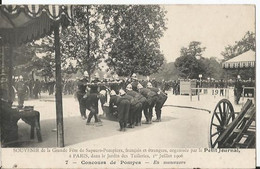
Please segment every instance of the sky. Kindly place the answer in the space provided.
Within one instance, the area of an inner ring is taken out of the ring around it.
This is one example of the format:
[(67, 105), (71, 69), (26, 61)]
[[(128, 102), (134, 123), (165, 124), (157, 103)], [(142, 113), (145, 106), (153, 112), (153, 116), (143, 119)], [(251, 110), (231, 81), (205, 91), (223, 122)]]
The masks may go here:
[(183, 47), (187, 47), (191, 41), (197, 41), (201, 42), (203, 47), (207, 47), (202, 57), (216, 57), (219, 59), (223, 59), (221, 52), (225, 50), (225, 46), (235, 44), (235, 41), (239, 41), (244, 36), (247, 31), (255, 32), (255, 9), (253, 5), (164, 5), (164, 7), (167, 12), (166, 18), (168, 19), (167, 24), (168, 29), (165, 31), (164, 36), (160, 40), (160, 45), (165, 57), (168, 62), (174, 62), (176, 58), (180, 56), (180, 49)]

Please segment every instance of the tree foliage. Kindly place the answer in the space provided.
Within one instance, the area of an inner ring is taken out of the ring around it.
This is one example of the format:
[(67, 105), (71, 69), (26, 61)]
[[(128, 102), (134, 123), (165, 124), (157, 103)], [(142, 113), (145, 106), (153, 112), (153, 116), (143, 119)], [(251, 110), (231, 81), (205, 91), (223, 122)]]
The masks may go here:
[(218, 79), (219, 79), (223, 78), (223, 74), (224, 70), (223, 69), (220, 62), (219, 63), (215, 57), (211, 57), (209, 58), (203, 58), (202, 61), (204, 65), (205, 71), (204, 69), (204, 74), (202, 74), (205, 79), (209, 77), (211, 78)]
[[(220, 53), (224, 56), (224, 61), (228, 60), (239, 55), (248, 51), (251, 50), (255, 51), (256, 49), (256, 44), (255, 33), (248, 31), (241, 40), (240, 40), (234, 43), (236, 44), (226, 46), (224, 51)], [(241, 70), (240, 69), (234, 70), (224, 70), (226, 78), (236, 78), (238, 74), (240, 75), (242, 79), (246, 79), (250, 78), (254, 79), (255, 77), (255, 69), (249, 69), (251, 68)]]
[(150, 78), (155, 78), (157, 80), (167, 80), (165, 81), (172, 80), (177, 80), (179, 77), (179, 72), (175, 66), (174, 62), (169, 62), (171, 63), (164, 63), (161, 67), (161, 69), (157, 72), (159, 73), (156, 73), (150, 76)]
[(70, 57), (71, 57), (77, 61), (77, 68), (82, 72), (87, 71), (91, 75), (98, 67), (98, 65), (104, 57), (106, 51), (103, 45), (103, 40), (105, 37), (105, 33), (104, 29), (101, 29), (101, 16), (98, 12), (98, 8), (102, 8), (95, 5), (88, 5), (84, 6), (75, 6), (75, 16), (74, 26), (69, 28), (70, 29), (65, 30), (64, 35), (62, 40), (63, 40), (65, 48), (64, 53)]
[(198, 75), (201, 74), (205, 74), (205, 66), (201, 60), (203, 51), (205, 51), (205, 47), (201, 47), (201, 42), (193, 41), (192, 41), (186, 49), (186, 47), (182, 47), (180, 53), (180, 57), (177, 58), (175, 62), (175, 66), (179, 72), (180, 77), (185, 78), (194, 79), (198, 78)]
[(220, 54), (224, 56), (224, 60), (227, 60), (239, 55), (249, 50), (251, 50), (255, 51), (256, 47), (255, 33), (248, 31), (241, 40), (237, 41), (234, 45), (230, 45), (226, 46), (224, 51)]
[[(69, 75), (78, 71), (82, 72), (87, 71), (90, 75), (98, 68), (98, 64), (101, 62), (101, 58), (103, 58), (105, 50), (102, 49), (101, 41), (104, 37), (104, 34), (100, 27), (100, 16), (97, 12), (97, 6), (91, 5), (85, 6), (75, 6), (74, 25), (67, 28), (60, 31), (60, 45), (61, 53), (62, 73), (63, 77), (70, 77)], [(55, 57), (54, 38), (54, 34), (43, 38), (39, 41), (33, 44), (32, 46), (38, 54), (30, 63), (33, 67), (37, 67), (38, 71), (40, 71), (40, 75), (45, 77), (52, 78), (54, 74), (55, 68)]]
[(134, 73), (138, 73), (145, 76), (157, 72), (164, 61), (164, 57), (160, 50), (159, 40), (163, 35), (163, 33), (166, 29), (166, 23), (165, 15), (166, 13), (164, 9), (157, 5), (126, 5), (122, 6), (116, 5), (108, 5), (98, 9), (101, 14), (102, 12), (102, 18), (109, 35), (107, 37), (104, 43), (108, 49), (108, 57), (106, 60), (107, 65), (119, 75), (122, 76), (128, 76)]

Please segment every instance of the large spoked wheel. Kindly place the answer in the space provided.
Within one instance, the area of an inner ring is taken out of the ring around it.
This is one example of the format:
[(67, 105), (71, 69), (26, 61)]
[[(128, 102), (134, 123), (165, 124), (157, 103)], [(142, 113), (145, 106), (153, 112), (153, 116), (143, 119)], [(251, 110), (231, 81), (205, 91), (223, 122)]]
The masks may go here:
[(219, 147), (217, 140), (218, 138), (224, 131), (227, 127), (235, 118), (234, 108), (233, 107), (230, 101), (226, 99), (223, 99), (219, 101), (219, 102), (216, 106), (213, 113), (211, 120), (210, 129), (210, 144), (211, 148), (215, 148)]

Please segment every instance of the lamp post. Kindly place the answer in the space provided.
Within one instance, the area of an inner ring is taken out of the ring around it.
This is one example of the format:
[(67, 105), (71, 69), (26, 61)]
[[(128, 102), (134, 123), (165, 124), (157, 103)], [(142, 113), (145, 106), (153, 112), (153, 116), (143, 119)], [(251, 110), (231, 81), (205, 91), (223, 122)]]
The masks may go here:
[(200, 88), (201, 86), (201, 82), (202, 74), (199, 74), (200, 82)]

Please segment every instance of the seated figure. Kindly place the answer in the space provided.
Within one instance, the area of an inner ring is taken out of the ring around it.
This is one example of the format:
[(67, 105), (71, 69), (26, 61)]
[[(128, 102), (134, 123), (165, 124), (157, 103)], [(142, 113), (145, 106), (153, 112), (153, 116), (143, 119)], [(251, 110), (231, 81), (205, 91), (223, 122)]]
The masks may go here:
[(18, 140), (18, 128), (17, 123), (20, 118), (21, 117), (19, 112), (16, 110), (11, 108), (11, 106), (12, 104), (6, 100), (5, 100), (4, 96), (5, 90), (1, 89), (0, 94), (0, 119), (1, 137), (1, 141), (2, 145), (5, 145), (5, 143), (9, 143), (14, 142), (17, 140)]

